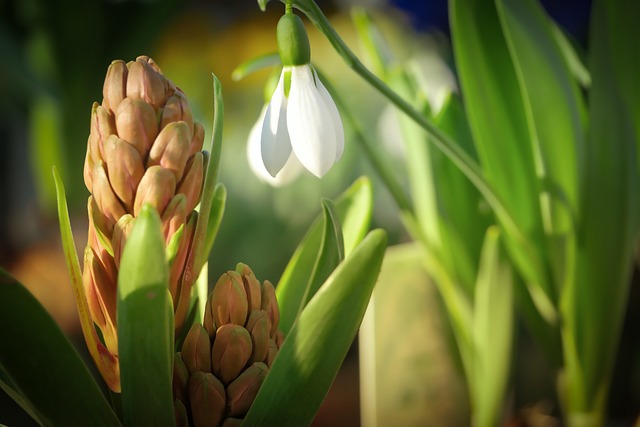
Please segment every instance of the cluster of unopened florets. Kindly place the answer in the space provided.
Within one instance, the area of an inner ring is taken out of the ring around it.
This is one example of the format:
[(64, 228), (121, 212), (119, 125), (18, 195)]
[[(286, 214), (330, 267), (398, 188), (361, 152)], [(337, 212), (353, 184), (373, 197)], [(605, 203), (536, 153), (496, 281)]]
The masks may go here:
[(210, 295), (206, 305), (203, 324), (194, 323), (187, 335), (181, 349), (174, 357), (173, 391), (175, 402), (176, 425), (180, 427), (192, 426), (230, 426), (239, 425), (251, 406), (275, 358), (283, 340), (282, 332), (278, 330), (280, 316), (273, 285), (269, 281), (259, 282), (249, 267), (243, 264), (238, 264), (236, 271), (229, 271), (221, 276)]

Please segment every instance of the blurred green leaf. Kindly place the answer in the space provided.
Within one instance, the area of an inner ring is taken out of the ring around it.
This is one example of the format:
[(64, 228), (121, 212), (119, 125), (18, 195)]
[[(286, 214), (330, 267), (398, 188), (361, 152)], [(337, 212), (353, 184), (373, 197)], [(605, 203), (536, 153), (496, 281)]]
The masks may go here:
[(367, 236), (334, 272), (311, 300), (287, 336), (262, 387), (244, 421), (244, 426), (298, 426), (310, 424), (330, 387), (355, 336), (363, 317), (380, 268), (386, 247), (386, 233), (381, 230), (373, 230)]
[(450, 17), (455, 58), (470, 128), (484, 174), (506, 206), (518, 229), (523, 230), (524, 235), (514, 235), (502, 216), (498, 216), (503, 227), (507, 249), (524, 278), (539, 314), (551, 325), (557, 323), (557, 313), (555, 308), (556, 292), (553, 287), (551, 273), (547, 266), (545, 239), (539, 199), (541, 188), (536, 169), (537, 163), (528, 128), (526, 104), (520, 89), (519, 77), (514, 66), (493, 0), (450, 0)]
[(47, 426), (70, 426), (74, 425), (119, 426), (120, 422), (109, 406), (103, 394), (80, 357), (49, 314), (27, 290), (4, 270), (0, 269), (0, 342), (4, 343), (0, 355), (0, 366), (10, 380), (10, 384), (0, 378), (3, 384), (3, 388), (8, 387), (21, 396), (27, 412), (35, 414), (40, 424)]
[(593, 4), (590, 40), (590, 66), (592, 81), (589, 97), (590, 125), (585, 154), (586, 168), (578, 236), (576, 240), (576, 262), (572, 286), (565, 288), (562, 300), (568, 389), (567, 402), (570, 416), (590, 412), (596, 417), (601, 417), (605, 408), (607, 392), (625, 310), (627, 305), (634, 246), (637, 242), (638, 234), (640, 183), (638, 146), (640, 139), (640, 51), (637, 47), (637, 18), (640, 14), (640, 3), (632, 1), (613, 2), (597, 0)]
[(473, 368), (468, 374), (470, 385), (474, 390), (471, 394), (473, 401), (473, 426), (490, 426), (501, 425), (500, 418), (503, 412), (506, 391), (510, 372), (514, 322), (513, 307), (513, 284), (511, 267), (501, 248), (500, 233), (496, 226), (492, 226), (487, 231), (482, 250), (475, 292), (473, 328), (474, 351)]
[(575, 232), (577, 209), (579, 205), (579, 182), (583, 175), (583, 158), (585, 134), (582, 118), (585, 110), (583, 101), (560, 48), (553, 33), (553, 27), (539, 3), (533, 0), (496, 0), (497, 10), (518, 79), (526, 114), (531, 147), (536, 156), (536, 169), (542, 184), (539, 194), (545, 234), (556, 244), (547, 246), (549, 253), (548, 258), (554, 270), (554, 282), (559, 291), (567, 273), (564, 239)]
[(216, 238), (225, 210), (227, 193), (224, 184), (218, 183), (215, 187), (213, 195), (212, 205), (207, 226), (205, 245), (205, 252), (208, 258)]
[(125, 422), (127, 426), (173, 426), (175, 422), (173, 409), (172, 378), (174, 330), (173, 304), (168, 287), (168, 270), (160, 219), (157, 212), (150, 205), (145, 205), (137, 218), (130, 236), (124, 246), (118, 277), (117, 322), (122, 394), (122, 403)]
[[(306, 292), (307, 287), (320, 253), (324, 230), (325, 218), (324, 213), (322, 217), (317, 218), (312, 224), (291, 258), (277, 286), (276, 291), (281, 313), (280, 328), (286, 335), (303, 307), (303, 301), (308, 301), (314, 294)], [(371, 184), (367, 177), (362, 177), (335, 200), (335, 212), (341, 225), (344, 244), (344, 253), (346, 257), (360, 241), (368, 229), (371, 217), (372, 205), (372, 193)]]

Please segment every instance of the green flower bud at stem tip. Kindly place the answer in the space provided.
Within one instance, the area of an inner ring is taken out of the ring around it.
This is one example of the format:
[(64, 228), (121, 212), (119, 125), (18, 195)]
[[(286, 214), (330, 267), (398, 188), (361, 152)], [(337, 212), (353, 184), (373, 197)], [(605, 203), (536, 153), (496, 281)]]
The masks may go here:
[(283, 66), (295, 66), (310, 64), (310, 47), (308, 37), (302, 20), (296, 15), (292, 13), (287, 13), (280, 18), (277, 27), (277, 41), (280, 56)]

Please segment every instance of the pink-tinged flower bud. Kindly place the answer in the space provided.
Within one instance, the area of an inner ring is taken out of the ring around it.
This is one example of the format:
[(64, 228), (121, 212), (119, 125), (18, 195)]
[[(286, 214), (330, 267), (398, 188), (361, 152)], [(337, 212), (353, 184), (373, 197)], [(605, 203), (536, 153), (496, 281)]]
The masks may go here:
[(199, 323), (194, 323), (186, 336), (183, 344), (181, 353), (182, 359), (190, 374), (197, 372), (211, 372), (211, 347), (208, 334), (204, 328)]
[[(182, 277), (186, 260), (195, 231), (198, 216), (197, 212), (193, 211), (187, 220), (176, 254), (169, 266), (170, 270), (170, 275), (169, 288), (174, 304), (176, 330), (180, 330), (184, 321), (186, 310), (188, 309), (190, 288), (188, 286), (181, 294), (181, 288), (186, 286), (182, 281)], [(185, 296), (181, 301), (181, 295)], [(183, 307), (179, 309), (181, 303)]]
[[(104, 141), (111, 135), (116, 134), (116, 126), (113, 118), (106, 109), (94, 102), (92, 110), (90, 135), (88, 141), (88, 151), (94, 165), (105, 159), (104, 148)], [(87, 189), (91, 191), (91, 187)]]
[(105, 267), (90, 247), (85, 248), (83, 279), (88, 305), (93, 318), (102, 331), (105, 344), (110, 351), (117, 353), (118, 346), (117, 342), (116, 319), (116, 284), (113, 277), (113, 272), (106, 271), (109, 269), (115, 270), (115, 265), (109, 265)]
[(127, 214), (122, 216), (115, 225), (112, 238), (113, 255), (116, 267), (119, 268), (121, 256), (126, 242), (135, 222), (135, 218), (131, 214)]
[(192, 113), (185, 96), (182, 92), (176, 91), (173, 95), (169, 97), (162, 111), (160, 122), (160, 129), (162, 129), (171, 122), (185, 121), (190, 129), (193, 129), (194, 125)]
[(163, 233), (167, 243), (168, 243), (172, 236), (177, 232), (180, 227), (185, 225), (187, 213), (186, 204), (186, 197), (182, 194), (178, 193), (171, 199), (165, 209), (161, 218), (163, 229)]
[(119, 104), (126, 97), (126, 86), (128, 70), (125, 62), (121, 60), (114, 60), (108, 68), (103, 87), (103, 106), (111, 112), (115, 111)]
[(138, 216), (143, 205), (148, 203), (152, 206), (162, 215), (168, 203), (175, 193), (176, 183), (174, 175), (171, 171), (160, 166), (153, 166), (147, 169), (139, 184), (134, 203), (134, 215)]
[(268, 368), (263, 362), (256, 362), (248, 368), (235, 380), (227, 387), (227, 397), (228, 415), (232, 417), (243, 417), (247, 413), (268, 373)]
[(126, 212), (112, 188), (102, 162), (94, 167), (93, 178), (93, 197), (97, 207), (104, 217), (105, 233), (110, 237), (114, 226), (118, 219), (126, 213)]
[(274, 337), (275, 342), (279, 350), (281, 348), (285, 338), (283, 333), (281, 330), (277, 330), (276, 333), (271, 337)]
[(159, 68), (154, 69), (149, 63), (149, 58), (140, 56), (129, 65), (126, 89), (127, 98), (138, 99), (142, 100), (151, 105), (156, 109), (160, 108), (166, 99), (165, 86), (165, 80), (162, 75), (158, 72)]
[(191, 132), (191, 128), (184, 122), (173, 122), (164, 127), (158, 135), (150, 151), (147, 166), (159, 165), (173, 172), (176, 182), (179, 182), (182, 178), (189, 154), (190, 142), (192, 137)]
[(247, 317), (248, 309), (248, 303), (246, 294), (241, 277), (235, 271), (229, 271), (221, 276), (214, 288), (211, 295), (211, 308), (216, 329), (223, 325), (231, 323), (239, 325), (244, 325)]
[(265, 312), (261, 310), (253, 310), (249, 316), (246, 325), (246, 329), (248, 330), (251, 337), (252, 347), (251, 362), (263, 362), (267, 356), (269, 349), (270, 330), (271, 326)]
[(238, 325), (226, 324), (218, 328), (212, 350), (212, 361), (213, 373), (225, 384), (227, 384), (237, 377), (243, 369), (249, 360), (252, 353), (252, 341), (250, 335), (244, 327)]
[(104, 142), (105, 159), (107, 166), (109, 181), (114, 191), (129, 212), (133, 209), (133, 204), (137, 188), (144, 173), (144, 168), (142, 159), (134, 147), (127, 142), (121, 139), (116, 135), (112, 135)]
[(221, 422), (225, 412), (225, 407), (226, 399), (224, 386), (212, 373), (196, 372), (189, 377), (188, 393), (193, 421), (196, 427), (217, 427)]
[(203, 326), (207, 331), (212, 342), (215, 337), (216, 333), (216, 328), (211, 307), (211, 298), (208, 298), (205, 306), (203, 322)]
[(200, 123), (196, 122), (194, 123), (193, 136), (190, 146), (190, 155), (192, 155), (202, 151), (204, 141), (205, 131), (203, 126)]
[(249, 311), (258, 310), (261, 308), (261, 295), (262, 291), (260, 283), (256, 278), (252, 270), (245, 264), (239, 263), (236, 268), (236, 272), (241, 275), (249, 303)]
[(262, 286), (262, 303), (261, 307), (266, 313), (268, 319), (269, 319), (271, 327), (270, 334), (272, 337), (276, 332), (279, 324), (280, 316), (274, 286), (267, 280), (265, 280)]
[(178, 186), (176, 193), (183, 193), (186, 197), (186, 205), (187, 211), (191, 211), (196, 207), (200, 200), (204, 175), (204, 166), (202, 153), (198, 152), (190, 158), (185, 167), (185, 174)]
[(158, 125), (154, 107), (140, 99), (134, 99), (126, 97), (118, 106), (115, 113), (115, 122), (118, 136), (132, 145), (139, 153), (142, 159), (146, 158), (153, 143), (158, 134)]

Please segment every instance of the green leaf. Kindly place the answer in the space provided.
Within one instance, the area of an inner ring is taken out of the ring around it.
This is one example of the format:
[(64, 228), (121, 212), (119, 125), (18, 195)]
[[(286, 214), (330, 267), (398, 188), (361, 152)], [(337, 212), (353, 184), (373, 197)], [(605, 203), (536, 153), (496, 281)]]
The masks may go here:
[[(286, 335), (301, 311), (305, 301), (309, 300), (314, 294), (306, 291), (320, 253), (324, 230), (325, 216), (315, 219), (291, 258), (276, 288), (280, 311), (280, 328)], [(358, 180), (340, 196), (335, 201), (335, 213), (331, 214), (337, 216), (342, 227), (342, 232), (344, 243), (344, 253), (346, 257), (360, 241), (368, 228), (371, 216), (372, 206), (372, 191), (370, 182), (365, 176)], [(333, 224), (327, 227), (332, 228)]]
[(226, 204), (226, 198), (227, 194), (225, 186), (219, 182), (215, 187), (213, 195), (212, 205), (207, 225), (207, 229), (205, 243), (205, 248), (204, 250), (208, 258), (216, 238), (223, 217)]
[(500, 425), (500, 419), (505, 401), (505, 395), (508, 383), (511, 361), (514, 317), (513, 310), (513, 284), (511, 267), (501, 248), (499, 228), (492, 226), (487, 231), (482, 250), (475, 292), (473, 331), (474, 348), (473, 369), (467, 373), (470, 384), (473, 413), (473, 426), (491, 426)]
[(386, 233), (381, 230), (374, 230), (359, 244), (350, 256), (345, 259), (311, 300), (287, 336), (262, 387), (244, 421), (244, 426), (298, 426), (310, 424), (330, 387), (358, 330), (379, 272), (386, 247)]
[(150, 205), (145, 205), (137, 218), (131, 234), (124, 247), (118, 278), (117, 328), (118, 336), (123, 410), (126, 426), (173, 426), (175, 422), (173, 409), (172, 378), (174, 330), (173, 305), (168, 286), (168, 270), (160, 219), (157, 212)]
[(540, 314), (551, 324), (557, 323), (557, 314), (555, 309), (556, 291), (553, 287), (550, 272), (545, 259), (545, 239), (539, 199), (541, 184), (538, 179), (536, 167), (536, 157), (530, 137), (527, 114), (518, 76), (516, 72), (493, 0), (450, 0), (450, 16), (454, 53), (470, 128), (484, 175), (494, 189), (523, 235), (515, 234), (503, 215), (497, 215), (504, 230), (507, 249), (524, 277)]
[[(553, 26), (539, 4), (532, 0), (496, 0), (497, 10), (518, 79), (529, 132), (529, 140), (536, 155), (536, 167), (542, 186), (539, 196), (545, 234), (557, 243), (563, 243), (559, 237), (574, 233), (579, 198), (578, 189), (582, 174), (585, 133), (582, 119), (585, 111), (585, 106), (553, 31)], [(563, 244), (548, 245), (550, 251), (555, 248), (557, 252), (551, 252), (549, 258), (554, 270), (554, 282), (558, 289), (565, 279), (567, 267), (564, 263), (566, 249)]]
[(11, 382), (0, 377), (1, 382), (20, 396), (28, 413), (35, 414), (39, 423), (46, 426), (85, 425), (89, 424), (97, 426), (120, 426), (119, 420), (109, 406), (103, 394), (80, 357), (49, 314), (27, 290), (4, 270), (0, 269), (0, 342), (5, 344), (0, 352), (0, 366)]
[(640, 141), (640, 51), (637, 47), (637, 18), (640, 14), (640, 3), (632, 1), (613, 2), (597, 0), (593, 4), (590, 40), (590, 65), (592, 84), (589, 96), (590, 124), (586, 148), (586, 173), (576, 247), (575, 277), (571, 286), (566, 288), (562, 299), (568, 391), (567, 402), (570, 414), (590, 412), (601, 417), (603, 413), (624, 314), (627, 304), (634, 248), (638, 238), (639, 202), (639, 178), (638, 145)]

